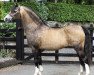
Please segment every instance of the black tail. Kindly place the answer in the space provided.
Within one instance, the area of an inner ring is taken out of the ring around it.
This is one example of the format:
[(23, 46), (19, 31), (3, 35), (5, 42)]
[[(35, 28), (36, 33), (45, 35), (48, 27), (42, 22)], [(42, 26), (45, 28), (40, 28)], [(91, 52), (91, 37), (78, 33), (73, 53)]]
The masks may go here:
[(85, 34), (85, 42), (84, 46), (85, 58), (85, 62), (90, 65), (92, 61), (92, 47), (90, 34), (87, 28), (86, 28), (82, 26), (83, 30)]

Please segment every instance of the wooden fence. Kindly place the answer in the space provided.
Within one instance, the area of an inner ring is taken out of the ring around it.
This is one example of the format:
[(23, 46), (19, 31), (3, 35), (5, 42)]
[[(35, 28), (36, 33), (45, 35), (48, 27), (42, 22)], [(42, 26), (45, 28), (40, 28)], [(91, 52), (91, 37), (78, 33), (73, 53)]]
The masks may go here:
[[(19, 28), (21, 25), (21, 21), (19, 20), (15, 20), (13, 23), (15, 22), (16, 24), (15, 23), (16, 27), (15, 29), (0, 29), (0, 33), (5, 33), (12, 32), (16, 32), (15, 36), (16, 34), (16, 37), (8, 37), (6, 36), (0, 37), (0, 41), (11, 41), (16, 42), (16, 45), (3, 45), (5, 46), (1, 45), (0, 44), (0, 49), (4, 48), (7, 49), (12, 49), (10, 50), (15, 49), (16, 51), (16, 59), (21, 60), (25, 59), (24, 58), (24, 33), (23, 29), (19, 29)], [(4, 21), (2, 20), (0, 20), (0, 23), (4, 23)]]
[[(6, 33), (11, 32), (16, 32), (16, 37), (0, 37), (0, 41), (15, 41), (16, 43), (16, 45), (5, 45), (4, 48), (7, 49), (15, 49), (16, 51), (16, 59), (19, 60), (25, 60), (23, 59), (30, 60), (28, 59), (33, 58), (33, 54), (31, 53), (25, 53), (24, 50), (25, 47), (27, 47), (29, 46), (24, 44), (24, 40), (26, 37), (24, 35), (24, 30), (19, 28), (22, 26), (20, 25), (22, 25), (20, 20), (16, 20), (14, 21), (16, 24), (15, 23), (16, 27), (15, 29), (0, 29), (0, 33), (3, 32), (8, 32)], [(42, 53), (42, 56), (55, 56), (55, 61), (57, 62), (59, 59), (58, 60), (59, 56), (61, 56), (68, 57), (66, 56), (71, 57), (77, 57), (77, 54), (74, 54), (70, 53), (72, 54), (68, 53), (59, 53), (59, 50), (58, 50), (53, 53)], [(91, 39), (92, 45), (92, 51), (93, 49), (92, 53), (94, 51), (93, 40), (94, 40), (93, 33), (94, 28), (92, 24), (91, 23), (90, 27), (87, 28), (90, 30), (90, 33), (92, 40)], [(0, 23), (4, 23), (4, 21), (0, 20)], [(3, 45), (0, 45), (0, 48), (3, 48)], [(94, 57), (94, 54), (91, 55)], [(27, 56), (26, 58), (24, 57)]]

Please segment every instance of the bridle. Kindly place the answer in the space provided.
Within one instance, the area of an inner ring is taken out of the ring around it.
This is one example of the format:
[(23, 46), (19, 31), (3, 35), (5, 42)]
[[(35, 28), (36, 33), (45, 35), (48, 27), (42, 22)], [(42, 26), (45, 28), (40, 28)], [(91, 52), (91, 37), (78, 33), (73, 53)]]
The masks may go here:
[(20, 11), (20, 6), (18, 7), (17, 8), (12, 14), (12, 10), (9, 14), (12, 18)]

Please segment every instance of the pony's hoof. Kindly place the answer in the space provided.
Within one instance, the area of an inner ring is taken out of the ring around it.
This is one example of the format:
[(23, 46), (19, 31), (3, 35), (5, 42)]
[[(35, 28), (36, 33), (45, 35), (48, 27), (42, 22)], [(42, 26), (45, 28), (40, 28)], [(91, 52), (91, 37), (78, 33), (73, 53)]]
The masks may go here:
[(42, 75), (43, 74), (39, 71), (38, 75)]
[(87, 75), (91, 75), (89, 74), (84, 74)]
[(36, 66), (35, 68), (35, 72), (34, 75), (38, 75), (39, 74), (39, 70)]
[(42, 65), (39, 65), (39, 69), (42, 73), (43, 69)]
[(83, 75), (83, 72), (79, 72), (81, 73), (78, 73), (78, 75)]

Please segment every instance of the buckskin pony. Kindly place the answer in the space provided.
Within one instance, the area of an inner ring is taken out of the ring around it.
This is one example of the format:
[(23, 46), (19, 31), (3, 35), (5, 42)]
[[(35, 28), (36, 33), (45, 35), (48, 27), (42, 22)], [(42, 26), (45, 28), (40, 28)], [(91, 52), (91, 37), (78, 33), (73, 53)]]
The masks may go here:
[(10, 11), (5, 17), (4, 19), (6, 22), (10, 22), (15, 19), (21, 19), (24, 30), (26, 34), (27, 42), (28, 40), (28, 45), (32, 48), (32, 52), (34, 53), (35, 72), (34, 75), (41, 75), (43, 70), (42, 64), (41, 53), (42, 50), (47, 50), (52, 51), (53, 49), (53, 51), (61, 49), (68, 46), (72, 46), (75, 50), (76, 51), (79, 58), (80, 64), (80, 68), (81, 68), (79, 73), (77, 74), (80, 75), (85, 71), (85, 75), (89, 75), (90, 74), (90, 70), (91, 54), (91, 42), (90, 35), (87, 29), (84, 27), (78, 24), (78, 25), (74, 23), (70, 23), (70, 24), (65, 26), (61, 28), (52, 28), (46, 25), (47, 24), (43, 22), (40, 18), (40, 17), (37, 16), (34, 11), (31, 11), (33, 10), (29, 8), (24, 6), (20, 6), (16, 4), (15, 4)]

